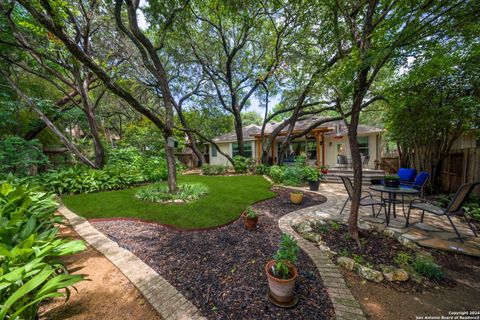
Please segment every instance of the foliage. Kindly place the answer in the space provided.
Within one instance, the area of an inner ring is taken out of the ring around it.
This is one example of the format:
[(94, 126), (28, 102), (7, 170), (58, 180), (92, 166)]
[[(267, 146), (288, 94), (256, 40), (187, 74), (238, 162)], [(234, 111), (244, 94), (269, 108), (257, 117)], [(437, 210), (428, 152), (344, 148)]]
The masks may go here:
[(228, 172), (228, 166), (226, 165), (217, 165), (203, 164), (201, 168), (203, 176), (204, 175), (220, 175), (224, 174)]
[(387, 180), (400, 180), (400, 177), (398, 175), (394, 174), (389, 174), (385, 175), (384, 179)]
[(337, 222), (332, 220), (332, 221), (329, 222), (332, 229), (332, 230), (337, 231), (340, 229), (340, 226)]
[(258, 213), (250, 206), (246, 208), (246, 214), (247, 218), (248, 218), (252, 219), (258, 217)]
[(322, 180), (323, 176), (316, 168), (308, 166), (305, 166), (305, 167), (303, 170), (304, 179), (307, 181), (317, 181)]
[(38, 176), (33, 180), (47, 190), (60, 194), (69, 193), (89, 193), (107, 190), (115, 190), (122, 189), (148, 181), (140, 172), (136, 171), (125, 170), (125, 168), (117, 167), (108, 167), (102, 170), (95, 170), (90, 168), (80, 167), (72, 167), (67, 169), (58, 171), (50, 171), (44, 174)]
[(251, 160), (251, 159), (238, 155), (233, 157), (233, 165), (236, 173), (246, 173), (248, 170)]
[(301, 184), (305, 181), (305, 174), (304, 169), (303, 167), (296, 164), (293, 166), (287, 166), (285, 170), (283, 180), (282, 182), (284, 185), (297, 186)]
[(283, 181), (285, 174), (285, 167), (276, 165), (270, 167), (270, 170), (269, 174), (272, 179), (275, 183), (280, 183)]
[[(465, 202), (462, 208), (465, 214), (471, 219), (476, 221), (480, 221), (480, 199), (475, 193), (471, 193), (469, 198)], [(455, 194), (453, 193), (449, 194), (440, 194), (437, 199), (440, 205), (445, 208), (449, 204)]]
[(168, 186), (163, 185), (159, 186), (150, 187), (142, 189), (136, 192), (135, 197), (140, 200), (145, 201), (160, 203), (171, 202), (175, 202), (175, 200), (179, 200), (181, 202), (186, 202), (195, 200), (200, 198), (204, 196), (208, 193), (208, 189), (205, 185), (201, 184), (180, 184), (177, 191), (173, 193), (169, 193)]
[(435, 261), (430, 257), (426, 255), (417, 254), (412, 264), (415, 271), (419, 274), (429, 279), (435, 280), (439, 280), (445, 277), (444, 273), (439, 265), (435, 263)]
[[(0, 319), (35, 319), (39, 303), (49, 298), (66, 296), (68, 300), (70, 292), (68, 287), (84, 279), (83, 275), (69, 275), (64, 265), (55, 258), (75, 253), (85, 249), (83, 242), (78, 240), (73, 241), (58, 238), (58, 228), (55, 224), (61, 223), (63, 218), (55, 215), (58, 205), (54, 200), (53, 196), (42, 192), (35, 191), (25, 185), (5, 183), (0, 184), (0, 214), (2, 226), (0, 230), (0, 253), (2, 257), (0, 264), (0, 313)], [(65, 293), (60, 292), (61, 288), (65, 290)]]
[(48, 158), (43, 153), (41, 144), (36, 140), (28, 141), (16, 136), (9, 136), (0, 141), (0, 174), (4, 174), (11, 173), (21, 177), (29, 175), (29, 167), (34, 166), (43, 165), (48, 163)]
[(410, 254), (403, 252), (399, 252), (394, 259), (394, 261), (399, 267), (411, 264), (413, 260), (413, 258)]
[(275, 264), (273, 268), (273, 274), (277, 277), (283, 279), (287, 279), (291, 277), (287, 262), (294, 265), (297, 261), (297, 256), (300, 250), (295, 239), (290, 235), (282, 234), (280, 242), (279, 248), (274, 256)]
[(258, 164), (255, 169), (255, 173), (261, 175), (265, 175), (269, 176), (270, 174), (270, 167), (268, 165), (264, 164)]
[[(127, 217), (152, 221), (175, 226), (181, 228), (205, 228), (223, 225), (237, 219), (248, 205), (277, 195), (270, 190), (271, 184), (262, 177), (254, 175), (226, 176), (179, 175), (178, 179), (179, 183), (203, 184), (208, 187), (209, 191), (207, 195), (195, 201), (181, 204), (160, 204), (137, 200), (134, 195), (142, 187), (114, 191), (62, 196), (62, 201), (69, 209), (86, 218), (104, 218)], [(165, 181), (151, 186), (166, 185)]]

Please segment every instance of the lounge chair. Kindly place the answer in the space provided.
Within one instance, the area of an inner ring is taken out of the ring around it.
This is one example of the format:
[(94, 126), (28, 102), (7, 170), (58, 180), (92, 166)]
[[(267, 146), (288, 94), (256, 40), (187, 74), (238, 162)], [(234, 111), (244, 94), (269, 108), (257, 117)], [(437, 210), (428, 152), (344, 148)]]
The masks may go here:
[[(361, 198), (360, 201), (360, 206), (371, 206), (372, 208), (373, 217), (375, 217), (375, 213), (374, 206), (378, 205), (384, 208), (385, 214), (386, 216), (386, 204), (384, 201), (380, 200), (374, 199), (371, 193), (367, 191), (363, 191), (363, 193), (367, 193), (368, 195)], [(348, 197), (340, 212), (340, 214), (342, 214), (349, 200), (351, 200), (353, 196), (353, 185), (350, 179), (350, 178), (343, 176), (339, 177), (342, 179), (343, 183), (344, 184), (348, 194)], [(380, 213), (380, 208), (379, 211)]]
[(463, 216), (476, 237), (479, 237), (475, 229), (472, 225), (463, 211), (462, 207), (464, 203), (468, 198), (473, 189), (478, 185), (480, 185), (480, 182), (473, 183), (468, 183), (461, 185), (448, 205), (445, 209), (438, 206), (424, 199), (413, 199), (410, 203), (409, 208), (406, 219), (406, 227), (408, 227), (409, 223), (410, 214), (412, 209), (418, 209), (422, 211), (421, 220), (419, 221), (423, 222), (425, 211), (439, 216), (445, 215), (448, 219), (456, 234), (459, 240), (463, 243), (463, 239), (458, 231), (451, 218), (451, 216), (456, 215), (463, 215)]

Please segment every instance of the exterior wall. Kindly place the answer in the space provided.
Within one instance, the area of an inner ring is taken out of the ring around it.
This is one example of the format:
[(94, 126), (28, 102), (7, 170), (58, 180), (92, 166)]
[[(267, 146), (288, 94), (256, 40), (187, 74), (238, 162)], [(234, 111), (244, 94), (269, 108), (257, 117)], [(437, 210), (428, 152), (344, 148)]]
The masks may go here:
[[(329, 167), (333, 167), (337, 166), (337, 144), (344, 144), (345, 148), (345, 153), (349, 159), (351, 157), (351, 153), (347, 135), (343, 135), (342, 138), (338, 139), (332, 136), (326, 136), (324, 146), (325, 144), (325, 159), (326, 163)], [(359, 137), (368, 136), (369, 140), (368, 140), (370, 160), (368, 165), (369, 169), (374, 167), (374, 162), (377, 158), (377, 151), (381, 153), (380, 146), (377, 148), (377, 133), (371, 133), (364, 135), (359, 135)], [(380, 154), (378, 154), (378, 158), (380, 161)], [(379, 139), (378, 143), (381, 143), (380, 137)]]
[[(215, 165), (226, 165), (231, 166), (231, 164), (226, 157), (221, 154), (217, 151), (217, 156), (215, 157), (212, 156), (212, 145), (210, 145), (209, 148), (209, 152), (210, 164)], [(232, 143), (235, 143), (233, 142), (219, 142), (217, 144), (222, 152), (223, 152), (231, 156), (232, 154)], [(256, 159), (257, 157), (257, 148), (256, 143), (255, 141), (251, 141), (252, 145), (252, 158)], [(249, 140), (245, 140), (245, 142), (250, 142)]]

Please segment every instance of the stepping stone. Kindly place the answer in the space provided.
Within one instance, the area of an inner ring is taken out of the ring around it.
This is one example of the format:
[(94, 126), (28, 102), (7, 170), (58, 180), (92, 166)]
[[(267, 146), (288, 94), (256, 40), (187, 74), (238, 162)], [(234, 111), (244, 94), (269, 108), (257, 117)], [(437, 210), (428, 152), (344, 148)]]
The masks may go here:
[(436, 233), (432, 233), (432, 237), (437, 238), (444, 240), (457, 239), (457, 235), (455, 233), (451, 232), (434, 232)]
[(382, 224), (384, 223), (385, 219), (376, 217), (371, 217), (372, 216), (368, 217), (365, 217), (362, 219), (373, 223)]
[(438, 232), (442, 231), (442, 230), (428, 224), (424, 223), (418, 223), (414, 224), (415, 227), (422, 230), (432, 232)]
[(445, 251), (449, 251), (474, 256), (480, 257), (480, 249), (474, 247), (470, 245), (466, 244), (459, 243), (451, 241), (438, 239), (429, 239), (416, 242), (422, 246), (441, 250)]
[(424, 240), (430, 237), (427, 233), (421, 230), (415, 230), (413, 229), (405, 233), (401, 236), (409, 240), (416, 242), (420, 240)]

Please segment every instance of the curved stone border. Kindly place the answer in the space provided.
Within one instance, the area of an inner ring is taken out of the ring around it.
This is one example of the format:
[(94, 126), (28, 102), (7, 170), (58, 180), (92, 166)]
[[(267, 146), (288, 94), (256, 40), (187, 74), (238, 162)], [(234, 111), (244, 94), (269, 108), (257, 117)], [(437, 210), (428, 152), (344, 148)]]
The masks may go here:
[(119, 245), (97, 230), (85, 219), (75, 214), (63, 205), (57, 210), (67, 218), (73, 228), (84, 240), (101, 253), (108, 259), (133, 283), (149, 302), (165, 320), (182, 319), (205, 319), (195, 305), (189, 301), (166, 280), (131, 252), (118, 246)]
[(315, 215), (311, 213), (318, 209), (327, 210), (337, 203), (333, 194), (327, 195), (327, 202), (317, 206), (301, 209), (290, 213), (279, 219), (278, 224), (280, 228), (283, 232), (291, 235), (296, 239), (298, 244), (309, 256), (316, 265), (331, 300), (334, 306), (336, 317), (338, 319), (367, 319), (359, 304), (352, 294), (336, 265), (319, 249), (296, 233), (291, 226), (292, 222), (299, 218), (311, 217), (315, 219)]

